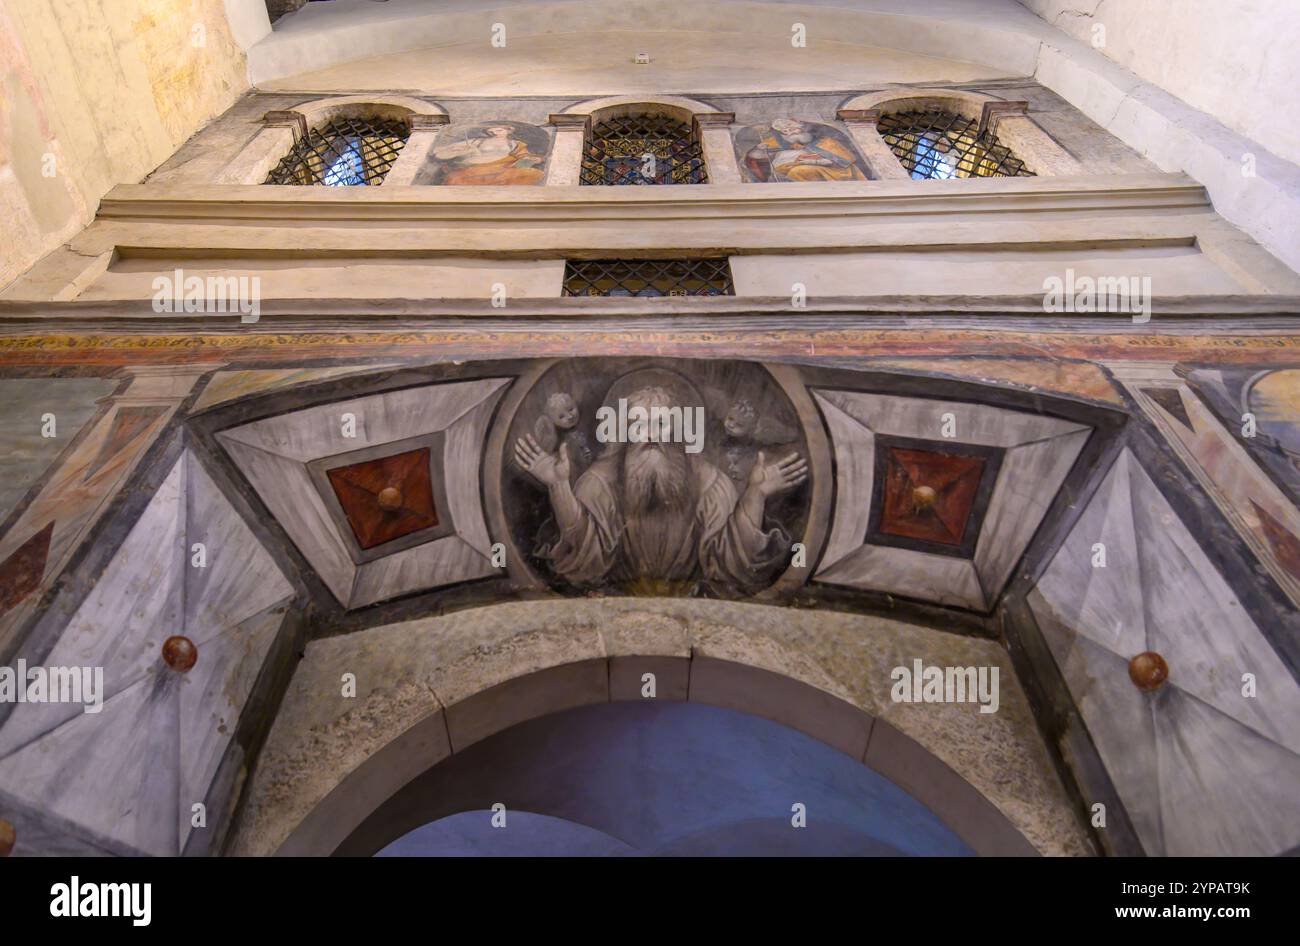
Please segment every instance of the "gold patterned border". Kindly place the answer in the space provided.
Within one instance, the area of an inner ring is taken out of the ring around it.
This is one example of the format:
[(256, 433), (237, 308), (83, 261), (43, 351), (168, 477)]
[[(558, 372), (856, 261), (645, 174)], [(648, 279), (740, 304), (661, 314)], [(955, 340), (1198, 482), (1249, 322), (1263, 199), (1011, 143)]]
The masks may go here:
[(1034, 333), (961, 329), (841, 329), (810, 332), (792, 329), (701, 330), (661, 331), (407, 331), (336, 333), (321, 332), (241, 334), (45, 334), (0, 336), (0, 365), (86, 365), (161, 364), (235, 358), (272, 363), (298, 357), (397, 357), (441, 359), (636, 354), (754, 357), (1029, 356), (1091, 360), (1114, 359), (1168, 361), (1204, 360), (1221, 363), (1300, 364), (1300, 337), (1289, 335), (1203, 335)]

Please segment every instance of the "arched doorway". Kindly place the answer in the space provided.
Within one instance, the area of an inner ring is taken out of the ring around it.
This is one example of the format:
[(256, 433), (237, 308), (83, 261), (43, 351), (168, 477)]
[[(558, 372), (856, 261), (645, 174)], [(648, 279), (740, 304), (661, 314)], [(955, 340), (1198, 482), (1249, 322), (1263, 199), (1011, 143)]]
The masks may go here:
[[(877, 798), (894, 797), (903, 810), (927, 813), (975, 854), (1087, 853), (1075, 816), (1048, 762), (1022, 692), (1004, 683), (1000, 711), (982, 715), (974, 705), (955, 706), (941, 727), (921, 722), (934, 717), (888, 702), (888, 672), (899, 646), (938, 661), (944, 648), (960, 648), (962, 660), (1002, 660), (1000, 645), (881, 619), (691, 599), (659, 600), (663, 613), (647, 612), (647, 600), (610, 598), (501, 604), (320, 641), (309, 647), (252, 777), (228, 851), (240, 854), (326, 855), (336, 853), (373, 853), (422, 823), (467, 810), (487, 810), (498, 800), (509, 809), (578, 820), (549, 800), (566, 792), (564, 766), (546, 768), (544, 752), (532, 773), (503, 769), (490, 760), (512, 756), (506, 749), (536, 726), (547, 738), (577, 745), (562, 714), (582, 708), (612, 713), (582, 724), (617, 746), (620, 726), (658, 740), (655, 721), (680, 732), (702, 724), (696, 750), (665, 776), (665, 791), (677, 791), (678, 776), (735, 744), (715, 717), (690, 713), (730, 711), (746, 733), (765, 720), (779, 725), (780, 741), (808, 737), (800, 752), (829, 752), (861, 770), (862, 785), (879, 778)], [(334, 699), (340, 670), (390, 680), (399, 662), (405, 683), (377, 688), (353, 701)], [(449, 760), (475, 774), (475, 790), (422, 799), (426, 788), (456, 781)], [(869, 688), (853, 692), (835, 676), (837, 664), (870, 675)], [(541, 796), (492, 798), (490, 789), (531, 780)], [(822, 648), (841, 648), (841, 658), (811, 659)], [(638, 851), (675, 839), (645, 835)], [(624, 717), (650, 704), (661, 717)], [(615, 836), (624, 829), (608, 819), (595, 827)], [(643, 696), (647, 673), (655, 678), (656, 697)], [(818, 754), (819, 763), (803, 767), (844, 770)], [(611, 778), (585, 763), (591, 783)], [(771, 815), (789, 822), (791, 800)], [(729, 823), (750, 819), (755, 811), (740, 808)], [(575, 753), (569, 772), (584, 772)], [(653, 810), (652, 804), (638, 802), (631, 811)]]
[(436, 855), (732, 855), (966, 856), (975, 853), (942, 820), (883, 776), (812, 737), (753, 715), (698, 703), (649, 701), (589, 705), (530, 720), (488, 738), (428, 769), (381, 805), (339, 847), (337, 854)]

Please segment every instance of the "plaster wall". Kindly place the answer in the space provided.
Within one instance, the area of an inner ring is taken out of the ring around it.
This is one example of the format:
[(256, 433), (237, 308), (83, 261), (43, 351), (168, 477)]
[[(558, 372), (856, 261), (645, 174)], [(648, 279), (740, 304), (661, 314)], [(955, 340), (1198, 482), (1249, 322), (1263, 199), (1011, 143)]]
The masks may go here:
[(883, 248), (875, 252), (855, 253), (743, 256), (731, 258), (737, 295), (770, 296), (789, 295), (793, 283), (803, 284), (810, 296), (884, 294), (1030, 294), (1042, 292), (1048, 277), (1065, 278), (1066, 270), (1073, 270), (1078, 278), (1150, 277), (1152, 295), (1226, 294), (1243, 292), (1244, 287), (1192, 246), (1113, 248), (1102, 246), (1073, 250), (1042, 248), (1008, 249), (979, 246), (955, 248)]
[(115, 184), (138, 181), (175, 151), (195, 130), (227, 108), (247, 86), (243, 54), (232, 37), (223, 0), (3, 0), (0, 4), (0, 178), (0, 216), (5, 222), (5, 237), (0, 243), (0, 286), (8, 283), (44, 254), (70, 239), (92, 219), (99, 199)]
[(158, 260), (129, 260), (106, 271), (79, 298), (90, 300), (145, 298), (154, 295), (153, 282), (159, 276), (170, 277), (176, 268), (182, 268), (186, 277), (229, 279), (233, 274), (258, 280), (263, 298), (371, 299), (388, 297), (404, 292), (429, 298), (490, 298), (498, 284), (504, 286), (508, 297), (554, 298), (560, 295), (564, 266), (563, 260), (499, 260), (476, 258), (405, 257), (395, 254), (384, 256), (341, 255), (326, 259), (217, 258)]
[(271, 22), (265, 0), (223, 0), (232, 37), (242, 50), (246, 50), (258, 42), (271, 32)]
[(1180, 0), (1176, 4), (1163, 0), (1019, 0), (1025, 6), (1056, 27), (1093, 46), (1110, 59), (1202, 111), (1212, 114), (1224, 125), (1255, 140), (1290, 162), (1300, 162), (1300, 101), (1292, 92), (1300, 83), (1300, 8), (1286, 0)]
[[(437, 90), (439, 94), (487, 94), (504, 95), (562, 93), (596, 96), (612, 91), (655, 93), (696, 91), (744, 92), (759, 86), (775, 91), (837, 90), (863, 83), (900, 82), (966, 82), (1019, 74), (999, 68), (835, 39), (825, 29), (804, 48), (791, 49), (788, 12), (780, 24), (760, 33), (720, 35), (710, 32), (593, 30), (589, 32), (520, 36), (506, 54), (494, 58), (480, 38), (481, 30), (469, 34), (462, 45), (439, 48), (434, 56), (424, 49), (368, 57), (259, 83), (265, 90), (321, 90), (378, 88), (377, 82), (393, 87)], [(719, 54), (720, 46), (734, 41), (745, 48), (746, 58)], [(642, 66), (631, 65), (637, 53), (648, 52), (652, 63)], [(605, 68), (575, 70), (574, 62), (601, 62)], [(753, 70), (752, 61), (765, 62), (760, 79)]]

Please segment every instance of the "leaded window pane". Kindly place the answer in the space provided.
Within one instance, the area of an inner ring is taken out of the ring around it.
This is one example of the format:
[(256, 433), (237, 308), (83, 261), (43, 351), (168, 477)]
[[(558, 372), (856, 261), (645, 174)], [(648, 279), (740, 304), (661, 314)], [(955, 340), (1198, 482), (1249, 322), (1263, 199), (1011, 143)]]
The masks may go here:
[(600, 260), (571, 260), (566, 263), (564, 296), (619, 296), (623, 297), (696, 296), (735, 295), (728, 258), (687, 258), (680, 259)]
[(301, 139), (268, 176), (266, 184), (342, 186), (379, 185), (394, 164), (409, 135), (409, 130), (405, 122), (398, 120), (373, 120), (339, 117)]
[(650, 114), (623, 116), (606, 119), (593, 128), (585, 146), (580, 181), (583, 185), (707, 184), (707, 175), (701, 144), (688, 125), (667, 116)]
[(922, 180), (1009, 176), (1034, 176), (1014, 154), (987, 131), (982, 136), (978, 132), (978, 122), (953, 113), (933, 110), (905, 112), (882, 116), (877, 126), (883, 138), (913, 179)]

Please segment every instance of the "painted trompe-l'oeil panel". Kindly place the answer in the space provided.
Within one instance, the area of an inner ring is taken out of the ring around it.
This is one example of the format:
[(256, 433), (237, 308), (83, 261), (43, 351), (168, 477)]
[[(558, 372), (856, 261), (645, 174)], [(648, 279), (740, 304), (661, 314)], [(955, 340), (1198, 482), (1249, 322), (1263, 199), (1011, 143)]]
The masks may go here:
[(537, 126), (511, 120), (449, 126), (441, 131), (424, 165), (417, 173), (412, 183), (418, 185), (477, 186), (538, 185), (544, 181), (550, 142), (549, 133)]
[(845, 135), (830, 125), (784, 117), (764, 123), (744, 127), (735, 134), (735, 147), (745, 181), (753, 182), (861, 181), (868, 179), (855, 150)]

